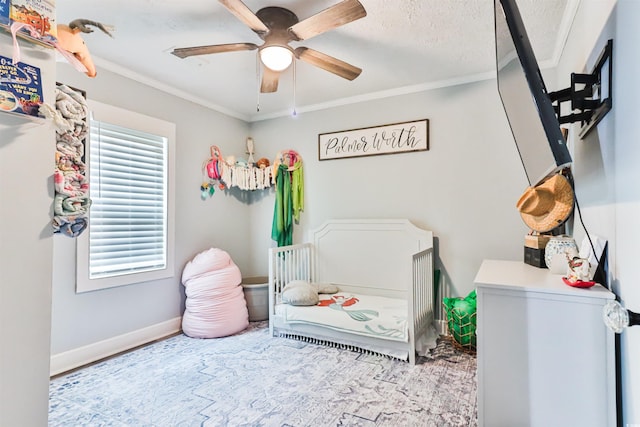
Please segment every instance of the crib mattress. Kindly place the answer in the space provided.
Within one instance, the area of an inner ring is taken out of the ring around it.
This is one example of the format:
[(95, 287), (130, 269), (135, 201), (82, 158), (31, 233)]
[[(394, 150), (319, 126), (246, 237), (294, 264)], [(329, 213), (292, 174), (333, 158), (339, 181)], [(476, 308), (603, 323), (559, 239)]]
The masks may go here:
[(276, 315), (282, 317), (287, 323), (308, 324), (321, 326), (344, 332), (394, 341), (407, 342), (409, 338), (407, 316), (408, 308), (406, 300), (377, 296), (346, 293), (339, 293), (332, 295), (321, 295), (319, 304), (315, 306), (294, 306), (287, 304), (276, 304)]

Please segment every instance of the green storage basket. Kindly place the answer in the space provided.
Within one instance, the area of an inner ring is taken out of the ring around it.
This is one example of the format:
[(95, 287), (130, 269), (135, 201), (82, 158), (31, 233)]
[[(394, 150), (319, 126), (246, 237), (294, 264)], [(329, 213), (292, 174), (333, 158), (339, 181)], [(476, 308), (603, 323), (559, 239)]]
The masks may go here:
[(459, 345), (466, 349), (475, 351), (476, 347), (476, 292), (474, 289), (466, 298), (444, 298), (443, 303), (447, 318), (447, 324), (449, 333)]

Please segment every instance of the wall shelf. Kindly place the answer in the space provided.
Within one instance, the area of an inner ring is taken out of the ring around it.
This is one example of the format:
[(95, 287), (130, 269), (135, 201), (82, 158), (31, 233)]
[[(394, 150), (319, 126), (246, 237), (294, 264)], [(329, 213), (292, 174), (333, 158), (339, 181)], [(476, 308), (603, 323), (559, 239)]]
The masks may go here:
[[(54, 49), (53, 41), (48, 41), (40, 39), (33, 37), (27, 33), (22, 31), (18, 31), (16, 35), (21, 39), (30, 43), (37, 46), (49, 49)], [(10, 24), (0, 23), (0, 29), (4, 31), (1, 31), (0, 33), (4, 33), (11, 38)]]

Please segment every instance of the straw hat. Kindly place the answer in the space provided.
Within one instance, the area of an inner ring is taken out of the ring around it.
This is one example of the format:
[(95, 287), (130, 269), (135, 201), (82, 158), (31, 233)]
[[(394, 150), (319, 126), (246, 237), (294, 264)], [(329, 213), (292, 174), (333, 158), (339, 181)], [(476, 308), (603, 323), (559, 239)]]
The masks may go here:
[(525, 224), (535, 231), (542, 232), (547, 232), (564, 223), (570, 215), (573, 209), (574, 203), (574, 194), (571, 185), (565, 177), (557, 173), (556, 175), (535, 187), (528, 187), (520, 198), (517, 203), (517, 207)]

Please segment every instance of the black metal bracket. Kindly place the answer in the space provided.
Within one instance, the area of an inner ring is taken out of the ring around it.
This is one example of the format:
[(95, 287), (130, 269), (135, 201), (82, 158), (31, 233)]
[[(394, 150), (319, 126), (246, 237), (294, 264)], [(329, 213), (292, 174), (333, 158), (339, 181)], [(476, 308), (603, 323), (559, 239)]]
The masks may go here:
[(633, 312), (629, 310), (627, 310), (629, 318), (629, 326), (635, 326), (640, 325), (640, 314), (638, 313)]
[[(572, 123), (580, 121), (582, 125), (579, 135), (582, 140), (602, 119), (612, 109), (613, 67), (612, 53), (613, 49), (613, 40), (609, 39), (593, 70), (590, 74), (571, 73), (571, 87), (562, 90), (548, 93), (557, 117), (560, 124)], [(561, 115), (561, 106), (562, 102), (570, 102), (570, 108), (573, 113), (566, 115)]]

